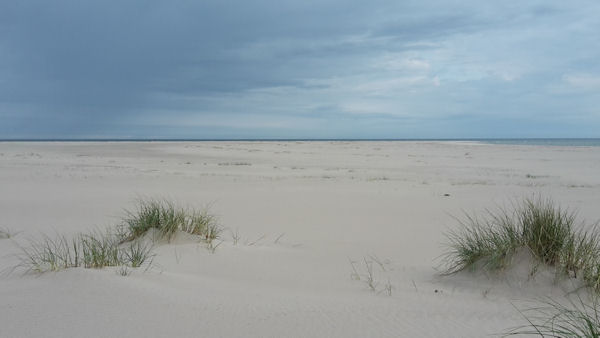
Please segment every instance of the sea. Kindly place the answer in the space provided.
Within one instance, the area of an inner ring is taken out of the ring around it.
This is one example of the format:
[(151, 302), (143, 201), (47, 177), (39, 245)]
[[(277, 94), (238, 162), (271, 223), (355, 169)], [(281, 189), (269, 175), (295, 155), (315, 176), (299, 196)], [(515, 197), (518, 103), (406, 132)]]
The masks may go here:
[(600, 147), (600, 138), (428, 138), (384, 139), (301, 139), (262, 139), (258, 138), (254, 139), (182, 139), (172, 138), (168, 139), (154, 138), (91, 138), (77, 139), (57, 138), (55, 139), (0, 139), (0, 142), (187, 142), (185, 141), (193, 142), (230, 141), (239, 141), (282, 142), (289, 141), (293, 142), (330, 141), (338, 141), (349, 142), (358, 141), (362, 142), (369, 141), (386, 141), (409, 142), (421, 141), (450, 142), (477, 142), (485, 144), (514, 145), (551, 146)]

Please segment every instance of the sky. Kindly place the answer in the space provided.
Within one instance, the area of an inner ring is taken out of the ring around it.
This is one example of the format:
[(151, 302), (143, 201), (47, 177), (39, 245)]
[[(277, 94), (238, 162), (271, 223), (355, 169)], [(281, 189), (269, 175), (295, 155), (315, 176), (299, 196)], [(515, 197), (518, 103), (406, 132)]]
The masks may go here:
[(158, 1), (21, 0), (0, 2), (0, 139), (23, 138), (192, 138), (196, 139), (299, 138), (455, 138), (600, 137), (600, 1), (509, 0), (501, 1), (352, 0)]

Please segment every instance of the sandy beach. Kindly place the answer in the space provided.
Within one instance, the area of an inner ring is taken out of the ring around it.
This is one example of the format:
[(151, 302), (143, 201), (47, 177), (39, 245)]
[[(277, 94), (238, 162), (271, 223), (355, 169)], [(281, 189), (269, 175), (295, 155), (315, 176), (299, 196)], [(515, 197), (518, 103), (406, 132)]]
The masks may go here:
[[(0, 240), (0, 337), (485, 337), (525, 323), (516, 307), (535, 298), (564, 295), (565, 289), (543, 277), (531, 278), (510, 273), (502, 277), (465, 273), (442, 277), (439, 272), (447, 232), (458, 225), (456, 217), (510, 204), (523, 197), (544, 196), (578, 212), (578, 219), (590, 224), (600, 219), (600, 147), (573, 147), (493, 145), (470, 142), (271, 142), (0, 142), (0, 229), (9, 229), (13, 236)], [(183, 239), (157, 245), (152, 267), (134, 270), (127, 276), (118, 275), (116, 268), (92, 269), (76, 268), (42, 274), (24, 273), (18, 269), (20, 248), (43, 235), (70, 234), (115, 226), (139, 198), (163, 198), (183, 206), (210, 209), (224, 229), (214, 253), (203, 244)], [(370, 261), (375, 291), (366, 284)]]

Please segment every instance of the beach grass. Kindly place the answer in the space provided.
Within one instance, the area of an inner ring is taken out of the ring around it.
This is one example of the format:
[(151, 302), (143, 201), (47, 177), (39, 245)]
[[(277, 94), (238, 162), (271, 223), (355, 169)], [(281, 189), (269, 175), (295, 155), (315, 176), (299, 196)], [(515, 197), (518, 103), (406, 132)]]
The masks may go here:
[[(569, 249), (568, 242), (575, 244), (576, 240), (573, 231), (573, 227), (575, 220), (575, 214), (567, 210), (563, 210), (557, 206), (550, 200), (544, 200), (540, 199), (536, 200), (526, 199), (523, 203), (524, 205), (517, 211), (518, 225), (522, 231), (523, 241), (539, 260), (546, 264), (553, 265), (561, 263), (561, 258), (565, 250)], [(578, 248), (575, 246), (570, 246), (574, 251)]]
[(170, 241), (177, 231), (182, 231), (190, 234), (199, 236), (205, 240), (210, 241), (219, 237), (222, 231), (215, 216), (208, 213), (207, 208), (200, 211), (193, 209), (188, 209), (177, 207), (174, 203), (164, 200), (148, 199), (150, 200), (140, 200), (136, 209), (132, 211), (126, 211), (126, 215), (121, 226), (121, 234), (123, 242), (130, 241), (141, 237), (152, 229), (157, 229), (160, 238)]
[(150, 229), (156, 229), (163, 238), (170, 240), (177, 230), (184, 226), (186, 214), (184, 210), (176, 207), (172, 202), (161, 200), (149, 199), (151, 200), (139, 200), (137, 208), (132, 211), (126, 211), (126, 216), (123, 221), (124, 222), (126, 231), (124, 241), (130, 241), (140, 237), (147, 233)]
[(217, 221), (216, 216), (209, 214), (207, 210), (197, 211), (192, 209), (185, 217), (183, 224), (182, 222), (181, 230), (188, 233), (193, 235), (197, 235), (202, 237), (206, 240), (213, 240), (220, 236), (222, 230)]
[(36, 272), (55, 271), (74, 266), (79, 266), (79, 246), (77, 242), (68, 240), (65, 236), (57, 236), (54, 238), (44, 235), (42, 239), (36, 242), (32, 241), (28, 247), (22, 247), (22, 252), (20, 266)]
[(565, 305), (553, 299), (549, 299), (543, 302), (540, 306), (536, 306), (523, 310), (519, 310), (528, 323), (527, 325), (521, 326), (508, 331), (504, 336), (520, 335), (531, 335), (545, 337), (553, 337), (596, 338), (600, 337), (600, 314), (598, 308), (598, 297), (594, 296), (592, 302), (586, 302), (578, 296), (576, 301), (569, 301), (569, 304)]
[(501, 208), (495, 211), (487, 210), (482, 218), (466, 214), (464, 218), (459, 219), (460, 228), (446, 234), (449, 242), (447, 253), (443, 256), (444, 272), (450, 274), (469, 269), (501, 270), (509, 266), (512, 262), (513, 255), (523, 248), (527, 249), (539, 262), (556, 268), (556, 272), (565, 276), (582, 277), (586, 285), (600, 292), (600, 249), (597, 226), (587, 231), (573, 229), (577, 219), (575, 213), (555, 205), (551, 200), (539, 198), (525, 199), (510, 209)]
[[(106, 266), (115, 266), (124, 264), (124, 256), (122, 250), (119, 246), (118, 239), (108, 232), (104, 233), (100, 232), (96, 232), (92, 233), (79, 235), (73, 242), (73, 252), (76, 254), (81, 253), (83, 260), (83, 266), (87, 268), (102, 268)], [(75, 259), (75, 266), (78, 266), (78, 261)]]
[(481, 268), (494, 270), (507, 267), (513, 255), (522, 244), (522, 238), (519, 230), (508, 211), (501, 209), (497, 213), (487, 210), (483, 217), (472, 216), (465, 213), (464, 219), (457, 219), (460, 225), (460, 229), (446, 233), (451, 248), (444, 258), (446, 273), (454, 273), (469, 268)]
[(216, 218), (205, 210), (199, 211), (180, 208), (171, 202), (160, 200), (140, 200), (135, 211), (128, 211), (122, 221), (116, 228), (103, 231), (95, 231), (70, 237), (59, 235), (52, 237), (45, 235), (39, 240), (31, 240), (28, 247), (21, 247), (20, 266), (29, 271), (40, 272), (55, 271), (74, 267), (97, 268), (116, 266), (127, 272), (126, 267), (136, 268), (144, 265), (151, 264), (155, 255), (153, 251), (153, 241), (149, 242), (143, 236), (151, 229), (155, 230), (159, 237), (170, 241), (179, 230), (199, 237), (200, 240), (207, 242), (213, 253), (220, 244), (213, 244), (213, 240), (219, 238), (222, 230)]
[(143, 266), (146, 262), (151, 262), (155, 254), (152, 252), (153, 248), (152, 244), (144, 243), (141, 241), (134, 241), (129, 243), (129, 245), (124, 248), (122, 252), (124, 256), (125, 260), (131, 267), (135, 268)]
[(64, 235), (57, 235), (53, 237), (44, 235), (40, 241), (31, 241), (29, 247), (22, 247), (20, 266), (29, 271), (41, 273), (51, 271), (57, 271), (69, 268), (81, 267), (88, 268), (100, 268), (112, 266), (122, 266), (139, 267), (150, 261), (154, 255), (151, 246), (137, 242), (132, 242), (124, 245), (120, 244), (119, 237), (109, 232), (97, 231), (85, 234), (79, 234), (71, 238)]

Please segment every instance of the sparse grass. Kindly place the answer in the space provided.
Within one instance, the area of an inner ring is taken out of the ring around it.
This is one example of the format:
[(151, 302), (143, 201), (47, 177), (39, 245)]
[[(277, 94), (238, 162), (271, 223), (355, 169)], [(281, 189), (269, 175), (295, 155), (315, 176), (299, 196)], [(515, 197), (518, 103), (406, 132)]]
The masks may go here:
[(574, 213), (556, 206), (552, 200), (536, 199), (526, 199), (512, 211), (501, 209), (495, 212), (487, 210), (483, 218), (468, 215), (462, 220), (458, 220), (461, 226), (459, 230), (448, 233), (449, 249), (444, 258), (445, 273), (450, 274), (466, 269), (475, 269), (500, 270), (510, 265), (512, 256), (521, 248), (527, 248), (539, 262), (556, 268), (557, 273), (567, 276), (577, 277), (582, 274), (584, 282), (595, 290), (600, 292), (600, 247), (596, 228), (590, 231), (575, 231), (574, 226), (576, 218)]
[(236, 229), (235, 232), (232, 230), (230, 230), (231, 238), (232, 236), (233, 245), (237, 245), (239, 242), (241, 238), (240, 233), (239, 235), (239, 230)]
[(215, 216), (211, 215), (205, 210), (200, 212), (194, 211), (187, 217), (182, 225), (181, 230), (191, 234), (202, 236), (206, 235), (208, 229), (214, 224), (216, 224), (216, 220)]
[(210, 251), (214, 252), (221, 243), (215, 245), (213, 241), (219, 237), (222, 230), (215, 217), (204, 210), (200, 212), (176, 207), (172, 202), (153, 200), (141, 200), (136, 210), (132, 212), (128, 212), (122, 223), (113, 232), (109, 231), (103, 232), (98, 231), (86, 234), (80, 234), (70, 238), (63, 235), (58, 235), (53, 238), (45, 235), (38, 241), (31, 241), (29, 246), (22, 248), (21, 262), (19, 266), (24, 268), (28, 271), (40, 272), (53, 271), (76, 267), (95, 268), (101, 268), (109, 266), (118, 266), (126, 271), (125, 267), (135, 268), (151, 264), (154, 256), (152, 244), (145, 243), (143, 237), (150, 229), (155, 229), (160, 237), (169, 240), (179, 231), (183, 231), (198, 236), (206, 242)]
[(593, 301), (589, 304), (578, 297), (578, 302), (571, 301), (568, 307), (554, 300), (550, 299), (544, 302), (542, 306), (536, 306), (522, 311), (519, 310), (529, 324), (525, 326), (518, 327), (509, 331), (505, 336), (516, 335), (532, 335), (546, 337), (575, 337), (596, 338), (600, 337), (600, 314), (598, 310), (598, 298), (594, 297)]
[(131, 271), (128, 266), (124, 265), (122, 266), (120, 266), (116, 271), (117, 274), (121, 276), (128, 276), (131, 272)]
[(369, 261), (365, 258), (364, 257), (364, 261), (366, 272), (364, 276), (364, 278), (365, 282), (369, 288), (370, 289), (375, 292), (378, 283), (376, 282), (374, 278), (373, 267), (373, 262)]
[(263, 235), (261, 236), (257, 239), (251, 242), (246, 242), (247, 247), (248, 246), (252, 246), (263, 240), (266, 236), (267, 235)]
[(56, 271), (66, 268), (80, 265), (80, 246), (76, 240), (70, 241), (64, 236), (58, 236), (53, 239), (44, 235), (43, 239), (38, 242), (31, 242), (29, 248), (22, 248), (21, 262), (20, 266), (24, 267), (31, 271), (37, 272)]
[(211, 240), (209, 241), (207, 241), (206, 246), (207, 249), (210, 253), (214, 254), (216, 250), (223, 242), (223, 241), (218, 242), (220, 243), (215, 244), (215, 242)]
[(381, 289), (377, 294), (384, 293), (388, 296), (392, 296), (392, 293), (394, 288), (389, 280), (389, 278), (385, 284), (384, 283), (383, 289)]
[(80, 234), (72, 238), (68, 238), (63, 235), (58, 235), (54, 238), (45, 235), (41, 241), (31, 241), (29, 247), (22, 249), (21, 262), (20, 266), (27, 270), (40, 273), (77, 267), (92, 268), (101, 268), (109, 266), (123, 266), (138, 267), (151, 260), (153, 256), (150, 246), (134, 242), (124, 245), (119, 243), (119, 238), (111, 233), (94, 232), (87, 234)]
[[(363, 257), (362, 263), (365, 265), (361, 266), (358, 262), (348, 259), (352, 269), (350, 276), (352, 280), (361, 281), (366, 285), (368, 289), (377, 294), (384, 294), (391, 296), (394, 288), (388, 278), (386, 283), (384, 283), (379, 288), (381, 275), (386, 275), (387, 270), (381, 260), (379, 260), (376, 256), (370, 255), (367, 257)], [(379, 266), (380, 270), (377, 279), (374, 266)], [(361, 269), (363, 273), (359, 273)]]
[(351, 266), (352, 270), (351, 275), (350, 275), (352, 280), (359, 280), (361, 279), (360, 275), (357, 270), (355, 264), (357, 263), (349, 258), (349, 262)]
[(153, 246), (147, 243), (143, 243), (140, 241), (134, 241), (129, 243), (129, 245), (122, 249), (122, 255), (124, 255), (125, 261), (129, 263), (131, 267), (135, 268), (140, 267), (147, 262), (151, 263), (153, 258), (156, 254), (152, 253)]
[(209, 242), (211, 242), (216, 239), (220, 238), (220, 234), (222, 233), (222, 229), (216, 222), (212, 222), (208, 224), (207, 223), (206, 230), (204, 235), (204, 239)]
[(276, 244), (285, 236), (285, 233), (280, 234), (276, 239), (275, 239), (273, 243)]

